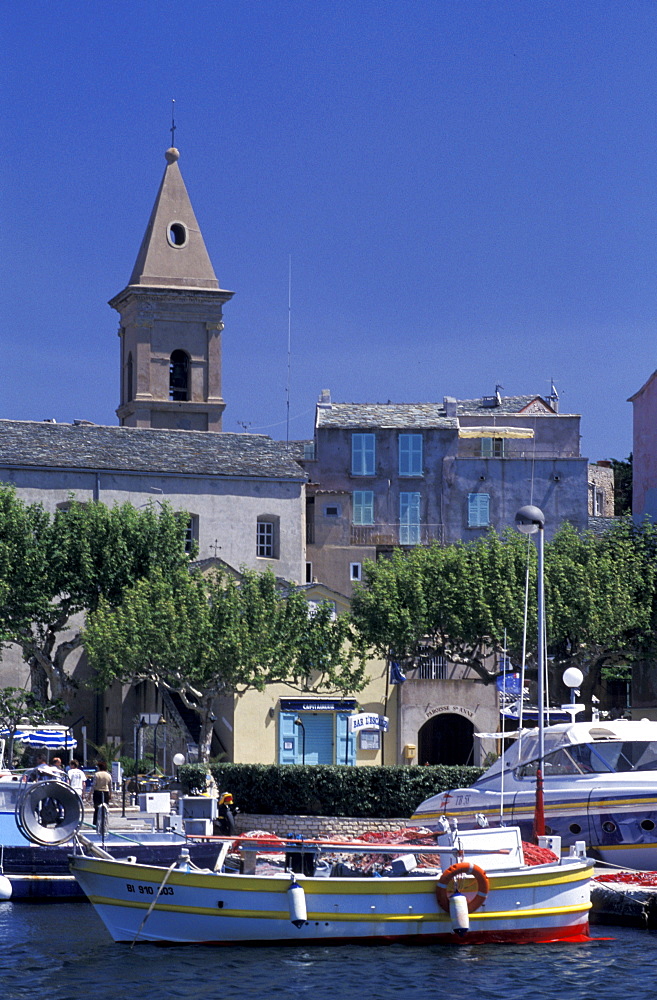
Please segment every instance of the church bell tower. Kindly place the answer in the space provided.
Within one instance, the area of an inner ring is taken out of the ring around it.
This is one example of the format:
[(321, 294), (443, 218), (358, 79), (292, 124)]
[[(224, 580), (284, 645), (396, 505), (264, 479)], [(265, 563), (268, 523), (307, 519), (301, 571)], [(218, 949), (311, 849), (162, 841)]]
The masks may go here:
[(121, 367), (121, 395), (117, 415), (122, 426), (175, 429), (221, 431), (224, 406), (221, 386), (222, 308), (234, 293), (220, 288), (178, 165), (179, 151), (174, 147), (167, 149), (165, 172), (128, 286), (108, 303), (120, 313)]

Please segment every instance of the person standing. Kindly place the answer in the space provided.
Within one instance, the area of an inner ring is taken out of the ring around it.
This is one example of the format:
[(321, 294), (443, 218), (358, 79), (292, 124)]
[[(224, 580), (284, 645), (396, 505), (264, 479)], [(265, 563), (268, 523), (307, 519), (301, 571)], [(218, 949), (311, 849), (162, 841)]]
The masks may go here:
[(235, 832), (235, 824), (234, 813), (236, 810), (232, 794), (226, 791), (220, 798), (218, 805), (218, 816), (217, 825), (220, 835), (227, 836), (233, 836)]
[(97, 827), (99, 806), (102, 804), (108, 805), (111, 800), (112, 786), (112, 779), (111, 775), (107, 770), (107, 763), (103, 760), (99, 760), (97, 770), (94, 777), (92, 798), (94, 807), (93, 824)]
[(66, 774), (63, 767), (61, 757), (53, 757), (51, 761), (51, 767), (56, 771), (55, 776), (60, 780), (66, 780)]
[(80, 796), (82, 799), (86, 780), (86, 776), (79, 766), (79, 762), (75, 759), (71, 759), (69, 768), (67, 774), (68, 780), (71, 786)]
[(34, 781), (47, 780), (60, 777), (56, 768), (50, 765), (45, 754), (39, 754), (36, 765), (27, 773), (27, 780), (31, 782)]

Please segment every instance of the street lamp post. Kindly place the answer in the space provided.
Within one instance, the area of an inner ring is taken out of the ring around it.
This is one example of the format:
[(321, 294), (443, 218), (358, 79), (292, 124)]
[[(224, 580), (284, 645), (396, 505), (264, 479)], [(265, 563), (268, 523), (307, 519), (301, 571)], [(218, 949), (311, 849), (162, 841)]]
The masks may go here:
[(156, 777), (157, 775), (158, 766), (157, 759), (157, 741), (158, 727), (161, 725), (166, 725), (166, 720), (161, 714), (154, 727), (154, 770)]
[(178, 752), (173, 757), (173, 763), (176, 768), (176, 783), (179, 787), (180, 784), (179, 769), (185, 762), (185, 754)]
[(298, 716), (294, 720), (294, 724), (300, 727), (302, 732), (302, 764), (306, 765), (305, 764), (305, 746), (306, 738), (305, 725)]
[(544, 535), (545, 517), (540, 508), (532, 505), (525, 505), (517, 513), (515, 519), (516, 526), (521, 533), (529, 535), (537, 534), (538, 571), (537, 576), (538, 633), (537, 655), (538, 659), (538, 683), (537, 690), (538, 712), (538, 746), (539, 768), (542, 769), (544, 754), (544, 705), (545, 655), (545, 630), (544, 623), (545, 619), (544, 602)]
[(134, 740), (135, 744), (134, 749), (135, 762), (134, 779), (134, 805), (138, 804), (139, 785), (138, 764), (143, 755), (142, 750), (143, 732), (147, 725), (142, 715), (139, 722), (135, 727), (134, 734)]
[(570, 700), (569, 704), (561, 706), (563, 710), (569, 712), (571, 718), (571, 722), (575, 722), (575, 717), (577, 713), (584, 710), (585, 706), (581, 704), (576, 704), (576, 697), (578, 694), (584, 678), (582, 671), (576, 667), (569, 667), (564, 672), (562, 676), (563, 682), (570, 690)]

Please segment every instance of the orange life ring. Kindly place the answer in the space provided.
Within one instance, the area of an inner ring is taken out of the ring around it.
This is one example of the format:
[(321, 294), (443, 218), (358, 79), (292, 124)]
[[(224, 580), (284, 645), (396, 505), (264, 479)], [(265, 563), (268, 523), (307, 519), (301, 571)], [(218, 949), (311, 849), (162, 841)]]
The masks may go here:
[(484, 870), (473, 863), (461, 862), (452, 865), (444, 871), (436, 884), (436, 895), (438, 903), (445, 912), (449, 912), (449, 903), (448, 886), (458, 875), (470, 875), (476, 880), (477, 892), (468, 902), (468, 912), (471, 913), (477, 910), (486, 900), (489, 888), (489, 880)]

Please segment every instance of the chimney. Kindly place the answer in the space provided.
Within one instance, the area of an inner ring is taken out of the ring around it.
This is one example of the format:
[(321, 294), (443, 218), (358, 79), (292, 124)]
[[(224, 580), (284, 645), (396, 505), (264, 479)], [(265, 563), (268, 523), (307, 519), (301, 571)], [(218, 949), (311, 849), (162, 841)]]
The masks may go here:
[(553, 380), (551, 380), (551, 389), (550, 394), (547, 398), (548, 402), (556, 413), (559, 413), (559, 395)]
[(444, 396), (443, 403), (446, 417), (457, 417), (457, 401), (455, 397)]
[(325, 389), (320, 392), (320, 394), (317, 406), (326, 409), (331, 409), (332, 404), (331, 401), (331, 394), (329, 389)]

